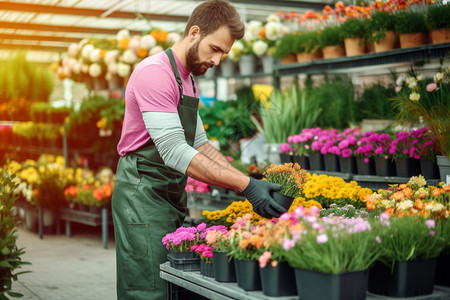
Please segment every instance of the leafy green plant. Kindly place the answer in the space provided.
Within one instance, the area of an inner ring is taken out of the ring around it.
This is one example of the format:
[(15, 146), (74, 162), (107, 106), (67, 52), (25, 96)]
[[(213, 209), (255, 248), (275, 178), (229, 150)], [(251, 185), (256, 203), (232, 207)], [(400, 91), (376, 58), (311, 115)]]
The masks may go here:
[(319, 34), (320, 33), (314, 32), (303, 32), (301, 33), (296, 35), (293, 46), (293, 49), (295, 53), (316, 53), (320, 48), (318, 40)]
[(371, 34), (372, 32), (371, 40), (377, 42), (386, 37), (386, 31), (395, 31), (396, 18), (392, 13), (381, 11), (382, 12), (377, 12), (371, 15), (371, 18), (369, 23), (369, 27)]
[(425, 21), (426, 25), (429, 30), (434, 30), (441, 29), (450, 28), (450, 3), (443, 4), (440, 2), (429, 6), (426, 14)]
[(12, 291), (12, 282), (18, 280), (18, 276), (25, 273), (29, 273), (29, 271), (17, 272), (15, 271), (24, 265), (31, 264), (22, 260), (21, 256), (25, 254), (24, 248), (18, 248), (16, 244), (17, 238), (16, 220), (14, 210), (14, 203), (18, 197), (12, 192), (17, 188), (17, 184), (14, 181), (14, 175), (10, 176), (4, 169), (0, 169), (0, 299), (8, 299), (7, 296), (18, 298), (23, 296), (22, 294)]
[(269, 100), (270, 104), (267, 106), (262, 103), (260, 109), (261, 123), (252, 116), (251, 118), (254, 124), (263, 135), (267, 143), (282, 143), (286, 141), (288, 136), (298, 133), (300, 129), (311, 127), (315, 124), (322, 110), (319, 103), (309, 100), (306, 94), (301, 91), (298, 86), (294, 85), (283, 93), (279, 90), (274, 90)]
[(396, 17), (396, 30), (399, 34), (420, 33), (427, 33), (427, 27), (425, 23), (425, 18), (423, 14), (419, 12), (411, 11), (401, 11), (395, 15)]
[(341, 30), (341, 36), (344, 38), (357, 38), (364, 39), (368, 38), (369, 30), (369, 23), (368, 19), (351, 18), (341, 24), (340, 28)]
[(396, 96), (394, 84), (385, 85), (380, 83), (375, 83), (370, 86), (365, 87), (363, 93), (358, 97), (357, 106), (357, 111), (356, 115), (358, 120), (367, 119), (395, 119), (395, 110), (390, 99)]
[(341, 30), (340, 27), (334, 26), (328, 26), (330, 27), (325, 27), (319, 34), (318, 39), (318, 43), (320, 47), (333, 46), (339, 46), (343, 47), (344, 45), (344, 40), (341, 34)]
[(313, 88), (308, 98), (308, 102), (316, 103), (322, 110), (314, 126), (319, 126), (323, 128), (327, 128), (344, 129), (350, 126), (356, 119), (356, 103), (354, 97), (354, 87), (350, 79), (344, 76), (336, 76), (330, 77), (326, 76), (324, 84)]
[(296, 38), (296, 34), (292, 33), (288, 33), (281, 37), (282, 38), (277, 41), (276, 49), (274, 55), (274, 57), (278, 58), (282, 58), (287, 56), (291, 54), (295, 54), (295, 52), (293, 48), (294, 42)]

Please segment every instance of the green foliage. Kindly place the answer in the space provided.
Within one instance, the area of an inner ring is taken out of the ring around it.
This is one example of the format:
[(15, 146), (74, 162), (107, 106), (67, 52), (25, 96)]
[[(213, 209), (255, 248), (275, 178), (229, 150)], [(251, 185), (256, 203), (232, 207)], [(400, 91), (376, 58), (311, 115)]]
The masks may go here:
[(315, 32), (303, 32), (301, 33), (296, 35), (293, 46), (294, 53), (315, 53), (320, 49), (319, 44), (319, 33)]
[(330, 205), (328, 209), (324, 209), (320, 210), (320, 217), (331, 216), (329, 215), (336, 216), (337, 216), (345, 218), (355, 218), (360, 217), (365, 218), (369, 215), (368, 214), (367, 208), (363, 207), (359, 208), (354, 207), (356, 206), (350, 205), (348, 204), (342, 207), (340, 207), (336, 204), (334, 203)]
[(437, 4), (429, 5), (425, 19), (426, 26), (430, 30), (434, 30), (439, 29), (450, 28), (450, 3), (444, 3), (446, 4), (439, 3), (435, 3)]
[(18, 185), (14, 181), (14, 175), (10, 176), (5, 170), (0, 169), (0, 299), (8, 299), (7, 296), (14, 297), (20, 297), (24, 295), (12, 291), (12, 282), (18, 280), (18, 276), (28, 272), (16, 272), (16, 270), (21, 268), (21, 266), (30, 263), (22, 261), (21, 257), (25, 252), (23, 248), (18, 248), (16, 245), (17, 235), (15, 215), (13, 211), (13, 207), (17, 196), (12, 193)]
[(344, 22), (340, 26), (342, 38), (358, 38), (365, 39), (369, 37), (369, 23), (368, 19), (364, 19), (352, 18)]
[(445, 246), (445, 241), (442, 235), (442, 226), (437, 226), (434, 228), (429, 228), (426, 223), (426, 219), (416, 216), (393, 217), (383, 223), (381, 220), (380, 224), (374, 223), (374, 227), (380, 238), (380, 250), (381, 254), (380, 261), (390, 267), (397, 261), (406, 261), (420, 259), (437, 258)]
[(268, 108), (262, 103), (260, 113), (262, 125), (252, 116), (252, 120), (264, 137), (267, 143), (282, 143), (286, 141), (288, 136), (296, 134), (304, 128), (313, 127), (317, 120), (322, 110), (319, 103), (310, 99), (300, 90), (298, 86), (294, 85), (283, 93), (279, 90), (274, 90), (269, 100), (270, 104)]
[(386, 86), (380, 83), (376, 83), (370, 86), (365, 87), (363, 92), (359, 98), (357, 102), (357, 111), (356, 115), (358, 118), (358, 120), (367, 119), (395, 119), (395, 110), (392, 104), (391, 98), (396, 96), (395, 89), (394, 85), (390, 84)]
[(293, 46), (296, 38), (296, 34), (292, 33), (289, 33), (282, 36), (277, 43), (276, 48), (274, 55), (274, 57), (278, 58), (282, 58), (295, 53)]
[(343, 47), (344, 45), (344, 40), (341, 34), (341, 30), (340, 27), (334, 26), (328, 26), (330, 27), (325, 27), (320, 33), (318, 39), (319, 46), (323, 48), (323, 47), (330, 46), (339, 46)]
[(425, 22), (425, 18), (423, 14), (418, 12), (408, 11), (401, 11), (395, 15), (396, 17), (396, 30), (399, 34), (418, 33), (427, 33), (427, 28)]
[(45, 67), (32, 63), (26, 61), (26, 53), (22, 52), (16, 52), (12, 58), (5, 61), (0, 64), (0, 101), (5, 100), (21, 98), (38, 100), (41, 101), (47, 101), (54, 88), (54, 79), (52, 74), (48, 67)]
[(317, 121), (314, 126), (318, 126), (324, 128), (334, 128), (340, 130), (347, 128), (356, 120), (356, 104), (354, 98), (354, 87), (350, 79), (346, 77), (336, 76), (338, 77), (326, 77), (324, 84), (314, 88), (308, 98), (308, 102), (316, 103), (322, 110), (321, 114), (318, 116)]
[(374, 34), (372, 35), (371, 40), (378, 42), (382, 39), (386, 37), (386, 31), (395, 31), (396, 18), (392, 13), (381, 11), (383, 12), (377, 12), (371, 15), (371, 22), (370, 20), (369, 25), (370, 33)]

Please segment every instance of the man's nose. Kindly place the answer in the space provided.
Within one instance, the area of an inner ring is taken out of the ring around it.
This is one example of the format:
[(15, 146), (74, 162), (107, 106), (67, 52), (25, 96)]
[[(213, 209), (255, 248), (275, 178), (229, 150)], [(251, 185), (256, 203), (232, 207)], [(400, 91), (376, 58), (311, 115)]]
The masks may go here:
[(214, 54), (212, 60), (215, 66), (218, 66), (220, 63), (222, 56), (222, 54), (218, 53), (216, 54)]

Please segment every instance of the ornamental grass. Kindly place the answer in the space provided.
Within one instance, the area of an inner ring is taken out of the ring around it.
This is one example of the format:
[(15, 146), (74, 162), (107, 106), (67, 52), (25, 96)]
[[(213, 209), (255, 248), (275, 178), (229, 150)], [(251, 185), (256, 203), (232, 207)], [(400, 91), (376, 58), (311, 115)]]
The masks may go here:
[(325, 208), (327, 208), (334, 203), (339, 206), (344, 206), (347, 204), (351, 204), (358, 208), (365, 207), (364, 199), (373, 193), (372, 189), (360, 187), (356, 181), (346, 182), (341, 177), (335, 177), (322, 174), (321, 175), (308, 173), (308, 177), (303, 189), (302, 196), (308, 200), (314, 200), (320, 203)]

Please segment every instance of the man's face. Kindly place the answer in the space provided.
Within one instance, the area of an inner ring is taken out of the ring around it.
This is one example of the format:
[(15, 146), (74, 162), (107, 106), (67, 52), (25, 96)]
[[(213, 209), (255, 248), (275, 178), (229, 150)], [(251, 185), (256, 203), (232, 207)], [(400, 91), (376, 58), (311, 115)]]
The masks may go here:
[(187, 51), (186, 62), (188, 70), (194, 75), (199, 76), (203, 75), (207, 70), (209, 68), (219, 64), (224, 53), (228, 53), (234, 41), (229, 32), (228, 27), (223, 26), (214, 32), (206, 36), (202, 36), (198, 35)]

